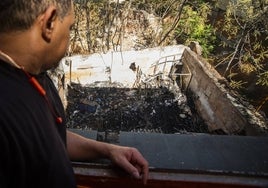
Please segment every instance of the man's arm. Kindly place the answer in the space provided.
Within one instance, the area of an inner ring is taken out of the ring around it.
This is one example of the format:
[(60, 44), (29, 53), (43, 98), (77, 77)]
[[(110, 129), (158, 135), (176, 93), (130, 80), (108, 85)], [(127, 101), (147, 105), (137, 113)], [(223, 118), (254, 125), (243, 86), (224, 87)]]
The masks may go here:
[(107, 158), (111, 160), (115, 164), (119, 166), (125, 170), (135, 178), (140, 178), (142, 175), (143, 182), (146, 183), (148, 176), (148, 163), (143, 157), (137, 149), (129, 147), (124, 147), (106, 143), (100, 142), (94, 140), (88, 139), (77, 134), (67, 131), (67, 149), (71, 160), (89, 160), (101, 158)]

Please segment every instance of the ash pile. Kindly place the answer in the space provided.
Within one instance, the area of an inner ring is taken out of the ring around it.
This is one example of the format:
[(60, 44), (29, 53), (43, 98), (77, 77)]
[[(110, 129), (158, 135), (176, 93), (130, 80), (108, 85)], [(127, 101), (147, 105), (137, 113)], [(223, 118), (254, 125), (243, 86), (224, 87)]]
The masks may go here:
[(66, 111), (67, 115), (67, 127), (71, 128), (87, 130), (96, 130), (99, 132), (119, 133), (120, 131), (153, 133), (178, 134), (208, 133), (208, 128), (199, 116), (195, 112), (194, 107), (176, 85), (177, 84), (155, 84), (151, 84), (150, 87), (146, 86), (134, 88), (124, 88), (120, 83), (106, 81), (102, 82), (96, 82), (87, 85), (83, 85), (72, 83), (68, 86), (68, 95), (67, 97), (68, 103)]

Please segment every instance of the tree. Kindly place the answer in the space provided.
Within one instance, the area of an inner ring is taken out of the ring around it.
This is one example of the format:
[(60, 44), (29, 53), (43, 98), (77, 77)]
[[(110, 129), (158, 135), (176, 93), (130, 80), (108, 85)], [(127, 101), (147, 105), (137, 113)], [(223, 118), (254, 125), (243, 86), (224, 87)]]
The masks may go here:
[(231, 87), (237, 90), (242, 94), (245, 94), (247, 98), (253, 102), (257, 108), (257, 112), (268, 100), (268, 66), (267, 62), (268, 58), (268, 0), (227, 0), (224, 8), (222, 0), (220, 3), (225, 10), (223, 19), (220, 19), (217, 25), (215, 25), (224, 50), (228, 52), (221, 58), (219, 58), (215, 68), (221, 67), (225, 69), (223, 75), (229, 79)]
[(265, 63), (268, 58), (268, 25), (267, 27), (268, 21), (267, 22), (268, 12), (268, 2), (264, 0), (255, 1), (249, 0), (231, 0), (227, 6), (224, 21), (219, 23), (218, 27), (218, 31), (220, 31), (221, 35), (227, 38), (228, 44), (226, 41), (222, 41), (222, 45), (230, 47), (234, 49), (228, 56), (224, 62), (228, 61), (227, 62), (225, 73), (231, 75), (233, 70), (237, 70), (237, 68), (244, 74), (256, 73), (259, 79), (257, 80), (256, 84), (260, 84), (264, 86), (268, 86), (268, 81), (267, 77), (268, 71), (267, 66)]
[(189, 45), (191, 41), (197, 41), (202, 47), (203, 52), (203, 56), (207, 57), (210, 55), (214, 48), (214, 44), (216, 40), (216, 36), (214, 30), (214, 29), (209, 22), (208, 16), (209, 16), (211, 12), (211, 8), (209, 4), (204, 2), (200, 2), (196, 3), (195, 1), (184, 7), (184, 8), (181, 20), (180, 19), (179, 24), (176, 29), (176, 38), (178, 43), (183, 43), (181, 44)]

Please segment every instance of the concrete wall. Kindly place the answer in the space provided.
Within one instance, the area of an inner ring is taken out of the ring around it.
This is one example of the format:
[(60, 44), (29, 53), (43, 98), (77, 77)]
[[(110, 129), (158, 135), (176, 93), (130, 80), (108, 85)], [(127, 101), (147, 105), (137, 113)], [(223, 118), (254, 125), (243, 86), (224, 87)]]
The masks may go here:
[(257, 114), (255, 114), (249, 110), (249, 108), (244, 106), (240, 103), (238, 101), (228, 89), (226, 80), (218, 74), (212, 66), (203, 60), (195, 53), (189, 49), (185, 49), (183, 54), (182, 59), (183, 64), (182, 73), (187, 72), (190, 70), (192, 75), (190, 76), (186, 76), (182, 78), (183, 87), (188, 94), (192, 94), (193, 99), (196, 106), (197, 111), (206, 122), (209, 127), (209, 131), (215, 131), (219, 130), (223, 131), (228, 134), (235, 134), (240, 133), (244, 131), (248, 135), (255, 135), (266, 134), (267, 126), (265, 121)]

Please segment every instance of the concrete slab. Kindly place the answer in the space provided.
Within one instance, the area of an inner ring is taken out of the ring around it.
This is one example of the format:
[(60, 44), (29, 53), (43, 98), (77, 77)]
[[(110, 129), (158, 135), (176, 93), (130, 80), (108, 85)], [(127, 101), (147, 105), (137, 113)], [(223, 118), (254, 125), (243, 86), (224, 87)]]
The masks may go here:
[[(177, 170), (187, 172), (205, 172), (231, 174), (235, 175), (268, 177), (268, 137), (235, 136), (222, 136), (218, 135), (196, 134), (191, 135), (177, 134), (140, 133), (126, 132), (120, 132), (118, 145), (136, 147), (144, 156), (148, 160), (151, 169), (170, 170)], [(70, 129), (70, 131), (95, 140), (97, 139), (97, 131), (90, 131), (74, 129)], [(103, 163), (107, 164), (107, 160), (101, 160), (96, 163)]]
[(268, 176), (268, 137), (217, 136), (203, 134), (199, 135), (150, 134), (138, 133), (121, 132), (119, 142), (120, 145), (137, 147), (150, 163), (150, 167), (158, 169), (166, 169), (198, 171), (214, 172), (235, 174)]
[(84, 137), (89, 138), (95, 140), (97, 140), (97, 133), (99, 132), (92, 130), (88, 130), (74, 129), (67, 129), (70, 131), (80, 135)]

